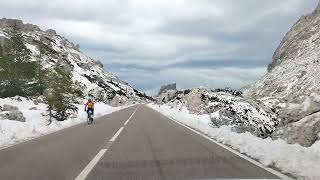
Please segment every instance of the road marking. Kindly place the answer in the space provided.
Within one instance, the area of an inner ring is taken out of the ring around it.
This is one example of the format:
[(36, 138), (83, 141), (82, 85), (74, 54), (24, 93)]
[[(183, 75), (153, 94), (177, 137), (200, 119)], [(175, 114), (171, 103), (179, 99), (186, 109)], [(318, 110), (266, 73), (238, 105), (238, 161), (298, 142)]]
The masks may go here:
[(107, 149), (101, 149), (98, 154), (94, 157), (84, 169), (76, 178), (75, 180), (85, 180), (85, 179), (91, 171), (99, 161), (102, 157), (107, 151)]
[(120, 134), (124, 128), (123, 125), (110, 140), (110, 142), (114, 142), (116, 139)]
[(168, 117), (168, 118), (186, 128), (199, 135), (200, 135), (210, 141), (218, 145), (235, 154), (246, 160), (259, 167), (262, 168), (267, 171), (283, 179), (288, 180), (294, 180), (294, 179), (271, 168), (266, 167), (259, 162), (243, 154), (242, 154), (235, 150), (215, 140), (200, 132), (170, 117)]
[[(30, 141), (36, 140), (48, 135), (52, 135), (60, 132), (61, 131), (65, 131), (69, 129), (74, 128), (77, 126), (80, 126), (82, 124), (88, 123), (84, 121), (86, 120), (84, 118), (83, 122), (79, 123), (80, 124), (75, 124), (69, 127), (64, 128), (56, 131), (45, 133), (47, 134), (43, 134), (39, 136), (30, 138), (31, 139), (22, 140), (18, 141), (18, 142), (1, 147), (0, 146), (0, 151), (6, 149), (13, 147), (19, 144), (26, 143)], [(133, 106), (135, 105), (131, 105), (127, 107), (122, 109), (117, 110), (109, 114), (104, 115), (99, 117), (95, 117), (99, 119), (95, 119), (96, 122), (97, 120), (103, 118), (104, 116), (108, 116), (112, 114), (113, 113), (120, 111), (125, 110), (132, 107)]]
[(95, 166), (103, 156), (106, 153), (123, 130), (125, 125), (128, 123), (135, 113), (139, 107), (139, 105), (131, 115), (124, 125), (124, 126), (121, 127), (107, 143), (104, 149), (101, 149), (98, 154), (94, 157), (84, 169), (76, 178), (75, 180), (85, 180), (85, 179)]
[(140, 106), (138, 106), (128, 119), (124, 124), (125, 127), (129, 122), (133, 116), (136, 112), (137, 110)]

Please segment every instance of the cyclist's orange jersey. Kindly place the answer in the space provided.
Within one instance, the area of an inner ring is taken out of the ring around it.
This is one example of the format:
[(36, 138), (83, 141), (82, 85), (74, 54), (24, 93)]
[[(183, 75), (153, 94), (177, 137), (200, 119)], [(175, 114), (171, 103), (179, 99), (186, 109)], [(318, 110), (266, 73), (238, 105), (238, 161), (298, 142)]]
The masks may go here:
[(94, 108), (94, 102), (93, 101), (89, 102), (89, 100), (86, 104), (86, 107), (92, 109)]

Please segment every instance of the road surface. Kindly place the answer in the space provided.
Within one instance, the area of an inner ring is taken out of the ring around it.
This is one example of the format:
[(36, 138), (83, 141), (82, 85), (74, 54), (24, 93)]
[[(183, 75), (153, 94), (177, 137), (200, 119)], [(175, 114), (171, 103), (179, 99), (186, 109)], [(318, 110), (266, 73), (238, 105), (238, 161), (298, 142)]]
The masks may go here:
[(4, 149), (0, 151), (0, 180), (71, 180), (75, 179), (102, 180), (161, 180), (204, 179), (280, 179), (280, 178), (266, 170), (257, 166), (233, 153), (215, 144), (203, 137), (178, 124), (144, 105), (131, 107), (100, 118), (94, 121), (92, 125), (81, 124), (23, 143)]

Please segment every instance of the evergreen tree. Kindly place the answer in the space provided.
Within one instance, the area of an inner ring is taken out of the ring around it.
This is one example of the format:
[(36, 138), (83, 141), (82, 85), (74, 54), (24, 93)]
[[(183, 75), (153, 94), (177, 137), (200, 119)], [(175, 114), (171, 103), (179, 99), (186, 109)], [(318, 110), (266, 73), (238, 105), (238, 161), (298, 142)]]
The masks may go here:
[(39, 53), (36, 57), (37, 62), (36, 77), (36, 84), (34, 88), (35, 93), (39, 95), (43, 95), (44, 94), (44, 90), (46, 89), (48, 85), (46, 80), (49, 73), (48, 70), (44, 69), (43, 64), (43, 58), (47, 57), (48, 58), (50, 59), (56, 52), (50, 48), (45, 44), (39, 41), (36, 41), (37, 46), (39, 51)]
[(68, 116), (68, 112), (73, 111), (77, 111), (78, 109), (74, 104), (78, 103), (77, 98), (83, 96), (82, 91), (78, 88), (79, 86), (75, 83), (72, 80), (71, 74), (58, 66), (56, 66), (54, 70), (55, 71), (50, 72), (49, 81), (50, 83), (47, 90), (46, 95), (47, 100), (48, 104), (48, 110), (50, 114), (50, 120), (52, 116), (53, 117), (60, 121), (66, 120)]
[(0, 89), (0, 97), (10, 97), (18, 95), (21, 96), (26, 96), (32, 94), (32, 87), (35, 82), (34, 82), (36, 74), (35, 70), (37, 66), (36, 62), (30, 61), (31, 55), (31, 51), (25, 46), (23, 35), (19, 29), (15, 26), (9, 34), (10, 43), (7, 48), (1, 50), (0, 67), (1, 84)]

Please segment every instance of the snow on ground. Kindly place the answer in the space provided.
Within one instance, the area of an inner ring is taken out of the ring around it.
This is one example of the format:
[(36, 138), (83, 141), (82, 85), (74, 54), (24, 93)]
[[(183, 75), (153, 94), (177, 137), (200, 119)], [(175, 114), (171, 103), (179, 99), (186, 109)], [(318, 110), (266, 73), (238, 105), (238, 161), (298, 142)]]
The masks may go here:
[[(10, 99), (12, 98), (0, 99), (0, 106), (6, 104), (18, 107), (23, 114), (26, 119), (26, 122), (21, 122), (9, 120), (1, 119), (0, 117), (0, 149), (4, 147), (19, 143), (28, 140), (60, 130), (69, 127), (73, 126), (80, 123), (86, 122), (86, 113), (84, 110), (84, 105), (77, 105), (79, 109), (77, 116), (73, 118), (69, 118), (68, 120), (62, 122), (54, 121), (48, 126), (48, 116), (42, 116), (42, 114), (47, 114), (46, 109), (46, 105), (41, 103), (36, 105), (31, 101), (21, 97), (22, 101), (21, 102), (15, 99), (17, 98)], [(96, 103), (95, 108), (95, 118), (96, 118), (122, 109), (126, 107), (112, 107), (108, 105), (101, 103)], [(36, 106), (37, 110), (29, 110), (29, 109)]]
[(270, 138), (264, 139), (259, 138), (249, 133), (236, 133), (232, 131), (230, 126), (223, 126), (219, 128), (212, 128), (209, 115), (200, 115), (190, 114), (188, 110), (184, 108), (180, 111), (179, 109), (170, 107), (166, 105), (159, 106), (150, 103), (148, 106), (161, 113), (201, 132), (223, 144), (227, 145), (236, 150), (251, 157), (251, 158), (256, 159), (266, 166), (273, 166), (278, 169), (279, 169), (284, 173), (289, 173), (299, 178), (297, 179), (316, 180), (320, 179), (320, 141), (318, 141), (310, 147), (303, 147), (297, 144), (287, 144), (286, 141), (280, 139), (274, 141)]

